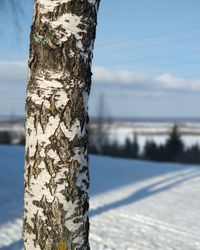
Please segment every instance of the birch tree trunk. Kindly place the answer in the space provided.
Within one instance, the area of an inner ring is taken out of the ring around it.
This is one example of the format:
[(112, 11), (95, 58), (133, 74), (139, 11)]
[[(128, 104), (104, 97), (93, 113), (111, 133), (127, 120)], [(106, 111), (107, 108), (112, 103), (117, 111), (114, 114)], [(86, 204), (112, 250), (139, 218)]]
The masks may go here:
[(31, 33), (29, 67), (30, 68), (26, 103), (26, 140), (24, 218), (23, 233), (25, 250), (60, 250), (89, 249), (88, 234), (89, 230), (88, 209), (88, 189), (89, 183), (87, 145), (88, 141), (87, 125), (88, 121), (87, 105), (91, 82), (91, 69), (92, 53), (95, 36), (98, 10), (100, 0), (36, 0), (34, 18)]

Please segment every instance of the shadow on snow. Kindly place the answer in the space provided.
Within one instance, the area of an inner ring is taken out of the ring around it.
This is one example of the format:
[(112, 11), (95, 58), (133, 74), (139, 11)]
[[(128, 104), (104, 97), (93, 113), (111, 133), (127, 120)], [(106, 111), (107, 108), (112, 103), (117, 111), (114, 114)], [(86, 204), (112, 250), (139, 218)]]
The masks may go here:
[(90, 215), (91, 217), (96, 216), (114, 209), (120, 208), (120, 207), (132, 204), (149, 197), (158, 193), (166, 191), (172, 188), (184, 183), (184, 182), (192, 180), (194, 178), (200, 177), (200, 170), (196, 169), (197, 170), (193, 169), (192, 170), (186, 173), (182, 174), (178, 174), (172, 177), (169, 177), (162, 180), (146, 186), (134, 192), (130, 195), (120, 200), (115, 201), (109, 204), (99, 207), (96, 209), (90, 210)]
[[(179, 174), (175, 173), (173, 175), (178, 175), (169, 180), (167, 179), (147, 186), (135, 192), (131, 195), (119, 201), (100, 207), (95, 210), (90, 211), (91, 216), (97, 215), (110, 210), (116, 208), (135, 202), (150, 196), (169, 189), (195, 177), (199, 174), (200, 170), (197, 167), (178, 164), (164, 164), (132, 160), (128, 160), (117, 158), (94, 156), (90, 156), (90, 196), (96, 195), (131, 184), (156, 177), (175, 172), (179, 172)], [(22, 217), (23, 209), (23, 179), (24, 157), (24, 148), (19, 146), (0, 146), (0, 225), (18, 218)], [(187, 174), (183, 175), (180, 174), (184, 171), (191, 171)]]

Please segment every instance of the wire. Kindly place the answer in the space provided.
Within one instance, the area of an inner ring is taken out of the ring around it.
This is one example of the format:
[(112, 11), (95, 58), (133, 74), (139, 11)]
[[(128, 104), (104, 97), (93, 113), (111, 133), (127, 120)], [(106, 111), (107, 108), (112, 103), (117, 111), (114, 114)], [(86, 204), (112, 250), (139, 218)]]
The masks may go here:
[(97, 50), (96, 54), (98, 55), (99, 54), (108, 54), (119, 53), (127, 51), (130, 52), (130, 50), (139, 49), (147, 48), (152, 47), (165, 45), (178, 43), (182, 42), (186, 42), (195, 40), (199, 40), (200, 38), (200, 37), (192, 37), (194, 38), (182, 39), (175, 41), (171, 41), (160, 43), (156, 43), (145, 45), (137, 46), (119, 50), (120, 49), (116, 50), (107, 52), (98, 52)]
[(187, 55), (200, 54), (200, 51), (192, 51), (194, 52), (189, 52), (180, 54), (176, 55), (178, 54), (173, 54), (166, 56), (161, 56), (150, 58), (140, 58), (133, 60), (123, 61), (111, 63), (113, 64), (111, 65), (115, 65), (125, 63), (129, 63), (142, 62), (156, 60), (168, 58), (179, 57), (179, 56), (181, 57)]
[[(170, 64), (160, 65), (160, 64), (148, 66), (150, 67), (153, 68), (151, 67), (158, 68), (165, 68), (165, 67), (167, 68), (173, 66), (173, 67), (176, 66), (182, 66), (189, 65), (193, 65), (193, 68), (195, 63), (199, 68), (199, 66), (200, 60), (195, 61), (182, 63), (178, 63)], [(111, 63), (110, 66), (112, 66), (117, 64), (119, 63)]]
[(127, 42), (139, 40), (143, 40), (156, 37), (163, 36), (170, 34), (178, 33), (181, 32), (194, 29), (199, 29), (200, 27), (200, 25), (195, 25), (197, 26), (193, 26), (186, 28), (178, 29), (164, 32), (153, 34), (146, 36), (138, 37), (131, 39), (124, 40), (113, 42), (102, 44), (101, 44), (97, 47), (104, 47), (108, 45), (112, 45), (125, 43)]
[(197, 61), (188, 62), (180, 63), (176, 63), (161, 65), (152, 65), (155, 67), (160, 68), (169, 67), (174, 66), (172, 67), (177, 66), (192, 65), (197, 64), (197, 66), (199, 62), (200, 64), (200, 60), (195, 60)]

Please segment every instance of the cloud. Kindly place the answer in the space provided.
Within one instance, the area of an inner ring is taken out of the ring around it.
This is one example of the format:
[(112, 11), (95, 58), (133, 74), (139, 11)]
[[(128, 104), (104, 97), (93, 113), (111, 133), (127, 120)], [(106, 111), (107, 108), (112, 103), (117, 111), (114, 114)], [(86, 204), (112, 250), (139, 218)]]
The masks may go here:
[[(132, 71), (126, 70), (112, 70), (104, 67), (98, 66), (94, 66), (92, 70), (93, 72), (93, 82), (98, 84), (102, 83), (112, 85), (125, 87), (128, 86), (137, 87), (141, 87), (144, 91), (145, 87), (148, 90), (162, 90), (160, 91), (169, 90), (183, 90), (200, 91), (200, 79), (192, 80), (187, 79), (175, 76), (169, 73), (165, 73), (158, 75), (153, 76), (145, 73), (140, 73)], [(0, 61), (0, 82), (11, 81), (21, 81), (25, 82), (27, 78), (28, 72), (28, 67), (26, 61)]]
[(147, 91), (122, 91), (124, 92), (120, 91), (122, 92), (115, 92), (109, 93), (109, 96), (113, 97), (122, 98), (133, 98), (137, 97), (142, 98), (149, 98), (147, 99), (151, 98), (155, 99), (162, 98), (166, 96), (166, 93), (161, 91), (155, 91), (151, 92)]
[(157, 85), (164, 88), (175, 89), (183, 89), (187, 87), (186, 83), (187, 81), (182, 78), (180, 78), (170, 75), (172, 74), (167, 73), (154, 77), (154, 79), (155, 83), (159, 84)]
[(27, 62), (23, 61), (0, 61), (0, 81), (16, 81), (20, 80), (24, 81), (27, 79), (27, 75), (28, 69)]
[(93, 67), (93, 81), (97, 83), (105, 83), (118, 85), (125, 86), (139, 86), (149, 88), (153, 90), (155, 89), (164, 90), (190, 90), (194, 91), (196, 90), (200, 90), (200, 79), (192, 80), (185, 79), (180, 77), (177, 77), (169, 73), (165, 73), (155, 76), (124, 70), (111, 70), (103, 67), (95, 66), (97, 67)]
[(138, 74), (138, 73), (125, 70), (118, 70), (116, 71), (112, 70), (102, 67), (98, 66), (94, 66), (92, 70), (93, 72), (93, 80), (96, 82), (114, 83), (117, 84), (130, 84), (147, 82), (149, 80), (147, 75), (143, 74)]

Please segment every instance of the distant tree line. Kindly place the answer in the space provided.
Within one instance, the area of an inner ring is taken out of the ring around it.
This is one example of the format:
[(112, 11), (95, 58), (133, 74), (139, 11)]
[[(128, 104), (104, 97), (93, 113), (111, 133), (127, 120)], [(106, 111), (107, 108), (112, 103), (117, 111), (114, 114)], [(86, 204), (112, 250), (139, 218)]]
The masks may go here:
[(5, 131), (0, 131), (0, 144), (11, 144), (12, 138), (11, 139), (11, 134), (9, 132)]
[[(139, 146), (137, 134), (134, 132), (132, 139), (128, 138), (127, 137), (123, 145), (119, 144), (117, 140), (111, 141), (109, 139), (107, 133), (105, 133), (105, 129), (101, 123), (94, 132), (91, 128), (89, 131), (89, 154), (103, 155), (126, 158), (164, 162), (190, 163), (200, 163), (200, 146), (197, 144), (190, 147), (186, 147), (182, 139), (177, 125), (174, 125), (165, 143), (160, 145), (156, 144), (154, 140), (147, 140), (142, 151)], [(24, 145), (26, 139), (22, 135), (16, 140), (12, 133), (5, 131), (0, 131), (0, 144), (13, 144)]]
[(20, 135), (16, 136), (17, 135), (13, 133), (8, 131), (0, 131), (0, 144), (8, 145), (13, 144), (20, 145), (24, 145), (25, 143), (25, 139), (24, 135)]
[(101, 134), (97, 135), (98, 140), (94, 140), (95, 137), (92, 131), (90, 134), (89, 147), (89, 152), (92, 154), (105, 155), (119, 157), (146, 160), (162, 162), (192, 163), (200, 163), (200, 148), (198, 144), (188, 147), (185, 146), (178, 129), (178, 125), (174, 125), (165, 143), (165, 144), (158, 145), (153, 141), (147, 140), (144, 147), (143, 151), (141, 153), (139, 146), (138, 139), (136, 134), (134, 134), (132, 140), (128, 138), (126, 139), (124, 144), (121, 145), (116, 141), (111, 142), (101, 130)]

